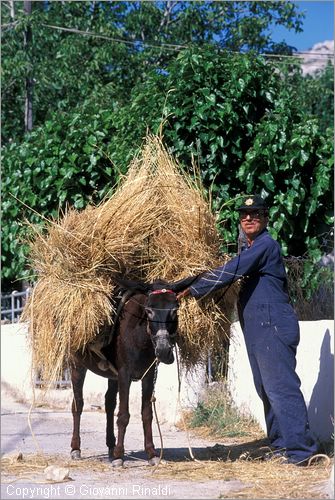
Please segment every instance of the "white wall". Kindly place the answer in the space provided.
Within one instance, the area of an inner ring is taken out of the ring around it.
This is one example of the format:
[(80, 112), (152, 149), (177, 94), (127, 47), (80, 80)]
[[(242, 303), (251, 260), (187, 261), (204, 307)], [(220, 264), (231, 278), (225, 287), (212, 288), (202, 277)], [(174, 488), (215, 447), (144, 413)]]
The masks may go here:
[[(320, 441), (330, 441), (334, 428), (333, 424), (334, 412), (334, 322), (329, 320), (323, 320), (314, 322), (306, 321), (300, 322), (300, 343), (297, 350), (297, 372), (301, 381), (301, 388), (308, 410), (311, 430)], [(236, 404), (259, 422), (264, 430), (266, 429), (262, 403), (254, 387), (252, 374), (248, 359), (244, 340), (240, 325), (237, 321), (232, 326), (228, 373), (228, 384)]]
[[(33, 389), (31, 366), (31, 354), (28, 341), (27, 324), (10, 324), (1, 326), (1, 376), (2, 388), (10, 391), (16, 398), (29, 404), (39, 404), (45, 402), (70, 409), (72, 398), (72, 389), (66, 389), (50, 390), (46, 396), (41, 389)], [(159, 364), (155, 391), (157, 412), (161, 423), (166, 422), (174, 425), (179, 419), (181, 410), (195, 406), (205, 387), (205, 367), (200, 366), (186, 374), (182, 369), (181, 374), (180, 394), (177, 365), (175, 361), (172, 365)], [(107, 389), (107, 380), (88, 371), (85, 379), (84, 390), (85, 409), (90, 409), (91, 405), (97, 405), (104, 408), (104, 396)], [(141, 407), (141, 382), (133, 382), (131, 386), (130, 401), (130, 414), (139, 416)]]
[[(301, 387), (308, 409), (311, 428), (315, 435), (322, 441), (328, 441), (333, 433), (334, 383), (334, 325), (331, 320), (311, 322), (300, 322), (301, 338), (297, 353), (297, 372), (302, 382)], [(161, 422), (176, 423), (182, 410), (196, 405), (204, 390), (206, 381), (205, 366), (198, 367), (188, 374), (182, 373), (180, 399), (181, 407), (178, 401), (178, 378), (176, 361), (171, 365), (159, 365), (155, 394), (157, 411)], [(19, 398), (29, 403), (33, 402), (33, 392), (31, 380), (31, 355), (27, 340), (27, 324), (11, 324), (1, 326), (1, 381)], [(265, 431), (265, 426), (262, 403), (255, 390), (242, 332), (238, 322), (232, 325), (231, 343), (229, 357), (228, 383), (235, 403), (256, 419)], [(107, 388), (107, 380), (88, 371), (84, 387), (85, 408), (89, 409), (92, 404), (104, 407), (104, 395)], [(140, 415), (141, 399), (141, 382), (134, 382), (131, 388), (130, 409), (131, 415)], [(65, 390), (52, 390), (47, 399), (69, 408), (72, 400), (72, 389)], [(35, 390), (35, 398), (38, 402), (41, 397), (41, 390)]]
[(1, 382), (8, 384), (13, 391), (23, 400), (26, 396), (31, 397), (31, 379), (32, 375), (31, 370), (31, 357), (29, 351), (27, 332), (27, 326), (24, 324), (7, 324), (1, 326)]

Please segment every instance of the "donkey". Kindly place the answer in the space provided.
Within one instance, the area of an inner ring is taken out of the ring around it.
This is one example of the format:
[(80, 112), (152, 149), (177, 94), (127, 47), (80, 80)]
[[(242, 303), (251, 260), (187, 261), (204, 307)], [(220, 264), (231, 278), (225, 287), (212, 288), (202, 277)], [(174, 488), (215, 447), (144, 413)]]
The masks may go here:
[[(150, 465), (155, 465), (159, 460), (155, 450), (152, 434), (152, 422), (153, 416), (151, 400), (155, 384), (156, 363), (172, 364), (174, 360), (173, 348), (176, 341), (178, 322), (178, 308), (177, 293), (185, 289), (195, 279), (191, 277), (173, 284), (157, 281), (152, 284), (122, 280), (118, 281), (124, 290), (119, 294), (118, 310), (113, 327), (105, 327), (98, 337), (97, 343), (87, 346), (84, 352), (77, 352), (72, 355), (70, 363), (73, 392), (74, 396), (72, 404), (73, 432), (71, 443), (71, 457), (78, 460), (81, 456), (80, 445), (80, 421), (83, 408), (83, 386), (87, 369), (108, 379), (108, 387), (105, 397), (106, 425), (106, 442), (109, 458), (113, 466), (122, 466), (124, 457), (124, 439), (130, 416), (129, 411), (129, 394), (131, 381), (142, 380), (142, 418), (144, 434), (144, 446)], [(119, 393), (119, 409), (117, 419), (117, 442), (114, 433), (114, 413), (116, 406), (117, 393)], [(108, 345), (106, 345), (106, 334), (108, 339)]]

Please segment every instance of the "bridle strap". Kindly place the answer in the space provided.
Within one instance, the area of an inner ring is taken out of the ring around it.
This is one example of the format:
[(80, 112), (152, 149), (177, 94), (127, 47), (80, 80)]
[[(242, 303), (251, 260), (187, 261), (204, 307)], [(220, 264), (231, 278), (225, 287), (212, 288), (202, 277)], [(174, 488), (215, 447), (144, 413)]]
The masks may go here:
[(156, 295), (161, 294), (168, 293), (176, 295), (176, 294), (173, 290), (169, 289), (166, 289), (165, 288), (156, 290), (150, 292), (149, 295)]
[[(159, 295), (167, 293), (172, 294), (175, 296), (176, 296), (176, 294), (173, 290), (164, 288), (160, 289), (154, 290), (148, 293), (148, 296), (155, 295)], [(150, 321), (148, 317), (147, 320), (147, 332), (151, 339), (154, 346), (155, 346), (155, 342), (154, 337), (151, 332), (150, 327)], [(169, 338), (173, 338), (177, 336), (177, 331), (175, 334), (171, 334), (170, 333)]]

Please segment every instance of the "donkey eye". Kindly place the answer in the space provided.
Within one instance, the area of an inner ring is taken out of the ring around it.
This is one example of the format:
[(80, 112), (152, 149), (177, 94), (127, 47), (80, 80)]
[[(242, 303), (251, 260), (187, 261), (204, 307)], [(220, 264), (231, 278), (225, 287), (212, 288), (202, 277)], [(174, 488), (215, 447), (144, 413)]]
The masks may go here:
[(154, 312), (152, 308), (147, 307), (145, 308), (147, 316), (150, 320), (152, 320), (154, 316)]
[(177, 315), (177, 311), (176, 309), (172, 309), (170, 312), (170, 315), (171, 319), (175, 320), (173, 319), (175, 319)]

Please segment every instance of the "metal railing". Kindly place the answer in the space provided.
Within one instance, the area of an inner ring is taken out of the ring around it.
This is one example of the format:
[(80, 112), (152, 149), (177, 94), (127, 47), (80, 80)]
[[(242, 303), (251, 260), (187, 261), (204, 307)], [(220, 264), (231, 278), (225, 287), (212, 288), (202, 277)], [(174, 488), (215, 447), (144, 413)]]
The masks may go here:
[[(62, 373), (61, 378), (51, 383), (51, 388), (56, 389), (64, 389), (71, 388), (72, 386), (71, 376), (71, 372), (69, 368), (67, 367), (62, 370)], [(37, 370), (36, 373), (34, 384), (36, 388), (41, 388), (50, 387), (50, 382), (46, 381), (41, 378), (41, 375), (39, 370)]]
[(18, 322), (23, 309), (26, 302), (32, 289), (28, 288), (24, 291), (20, 292), (14, 291), (9, 294), (1, 294), (1, 321), (13, 323)]

